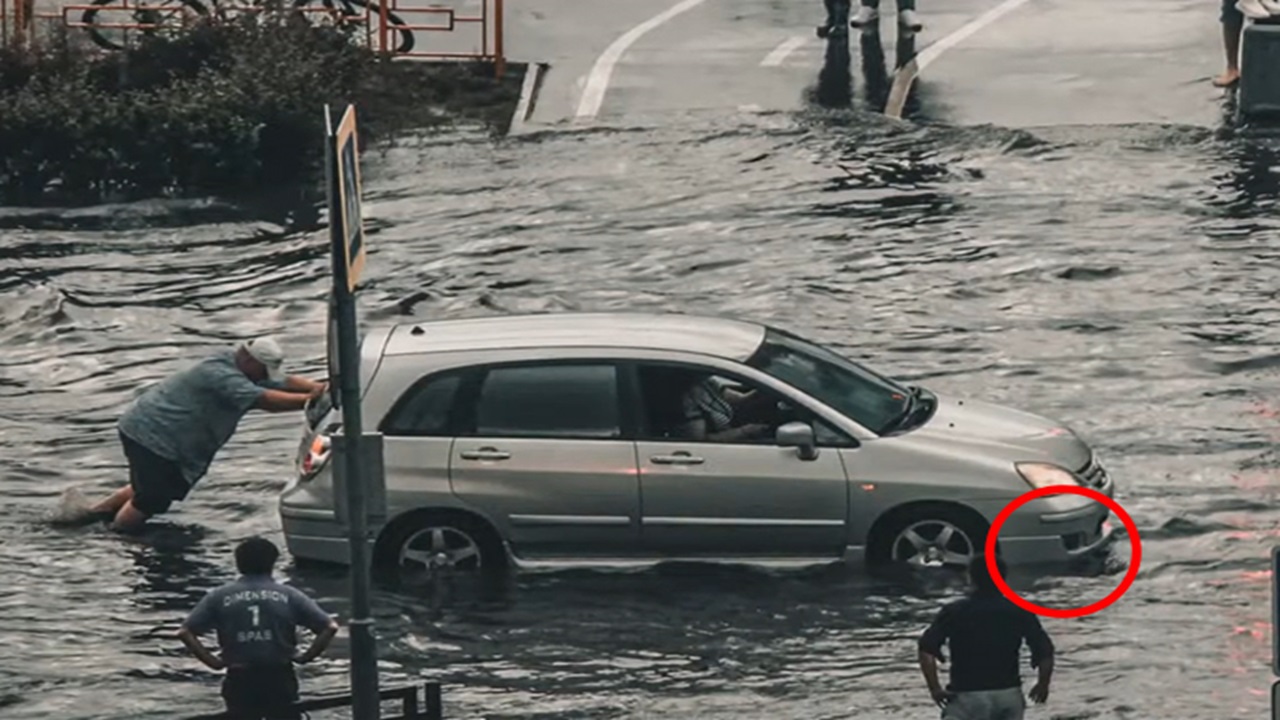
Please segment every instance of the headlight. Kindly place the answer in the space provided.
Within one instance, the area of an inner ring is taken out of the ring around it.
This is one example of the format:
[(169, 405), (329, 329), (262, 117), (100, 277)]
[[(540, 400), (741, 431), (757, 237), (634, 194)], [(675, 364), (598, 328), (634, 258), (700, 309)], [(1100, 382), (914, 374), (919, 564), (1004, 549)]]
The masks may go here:
[(1053, 486), (1076, 485), (1080, 484), (1077, 478), (1070, 472), (1056, 465), (1034, 462), (1027, 462), (1023, 463), (1015, 463), (1016, 470), (1027, 483), (1036, 489)]

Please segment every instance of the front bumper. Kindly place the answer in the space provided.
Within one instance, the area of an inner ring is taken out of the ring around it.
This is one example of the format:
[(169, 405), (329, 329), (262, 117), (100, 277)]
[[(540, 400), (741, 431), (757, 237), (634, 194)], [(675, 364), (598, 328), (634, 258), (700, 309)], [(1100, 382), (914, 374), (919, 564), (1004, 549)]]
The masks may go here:
[[(1083, 506), (1064, 511), (1046, 512), (1031, 512), (1031, 508), (1040, 501), (1034, 501), (1015, 512), (1001, 529), (998, 541), (1002, 558), (1009, 564), (1065, 563), (1102, 553), (1109, 549), (1116, 537), (1116, 531), (1109, 520), (1110, 510), (1100, 503), (1090, 501)], [(1091, 454), (1089, 462), (1074, 472), (1084, 487), (1097, 491), (1109, 498), (1114, 496), (1115, 488), (1114, 481), (1096, 457)], [(1002, 507), (992, 509), (991, 518), (1001, 511)]]
[(1045, 514), (1038, 518), (1039, 530), (1024, 526), (1020, 531), (1002, 530), (998, 541), (1001, 556), (1007, 564), (1016, 565), (1069, 562), (1104, 552), (1115, 540), (1115, 529), (1108, 521), (1109, 514), (1104, 508), (1100, 511), (1086, 507), (1087, 512), (1076, 518), (1066, 519), (1047, 519)]

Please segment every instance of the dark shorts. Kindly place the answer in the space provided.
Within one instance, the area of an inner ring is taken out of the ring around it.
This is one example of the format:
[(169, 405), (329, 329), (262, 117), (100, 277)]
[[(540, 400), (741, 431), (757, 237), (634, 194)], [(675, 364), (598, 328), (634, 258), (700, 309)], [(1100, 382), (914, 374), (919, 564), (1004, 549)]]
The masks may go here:
[(244, 668), (229, 668), (223, 682), (221, 692), (229, 715), (236, 720), (299, 720), (301, 714), (289, 708), (298, 701), (299, 688), (296, 673), (291, 665)]
[(190, 489), (178, 464), (158, 455), (121, 433), (120, 437), (129, 466), (130, 484), (134, 492), (133, 504), (135, 508), (150, 516), (161, 514), (167, 511), (173, 502), (183, 500)]
[(1243, 21), (1243, 14), (1236, 8), (1236, 0), (1222, 0), (1220, 17), (1220, 21), (1224, 23), (1234, 21)]
[(1001, 690), (987, 690), (955, 693), (942, 712), (942, 720), (1024, 720), (1026, 703), (1020, 686)]

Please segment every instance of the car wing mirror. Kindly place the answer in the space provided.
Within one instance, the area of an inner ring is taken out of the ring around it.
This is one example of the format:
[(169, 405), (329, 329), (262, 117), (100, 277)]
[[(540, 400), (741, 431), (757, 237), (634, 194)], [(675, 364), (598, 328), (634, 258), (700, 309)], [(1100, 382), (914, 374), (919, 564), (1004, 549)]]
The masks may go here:
[(797, 449), (797, 453), (801, 460), (815, 460), (818, 456), (814, 429), (810, 424), (801, 422), (789, 422), (779, 427), (776, 432), (776, 442), (781, 447), (793, 447)]

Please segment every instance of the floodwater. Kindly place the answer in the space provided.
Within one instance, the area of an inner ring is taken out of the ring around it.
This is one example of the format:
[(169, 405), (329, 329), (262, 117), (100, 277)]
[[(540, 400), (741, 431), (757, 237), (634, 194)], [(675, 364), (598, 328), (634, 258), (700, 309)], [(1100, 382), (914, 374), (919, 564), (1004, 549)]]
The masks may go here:
[[(1131, 591), (1112, 607), (1084, 619), (1045, 621), (1061, 652), (1051, 704), (1036, 717), (1210, 720), (1263, 717), (1270, 681), (1268, 554), (1278, 527), (1275, 395), (1279, 334), (1276, 153), (1264, 146), (1202, 128), (1163, 126), (1046, 128), (1027, 131), (892, 123), (869, 111), (816, 109), (798, 114), (699, 114), (636, 120), (625, 129), (545, 134), (496, 144), (470, 135), (410, 141), (365, 159), (370, 256), (361, 304), (364, 323), (509, 312), (608, 309), (734, 313), (790, 327), (929, 388), (1011, 404), (1066, 420), (1098, 447), (1143, 538), (1141, 571)], [(0, 244), (0, 475), (5, 493), (0, 525), (0, 715), (6, 718), (168, 718), (218, 710), (217, 679), (185, 654), (171, 633), (204, 591), (231, 576), (230, 548), (257, 532), (280, 538), (275, 498), (289, 474), (301, 418), (251, 416), (194, 495), (147, 540), (122, 540), (97, 529), (53, 530), (42, 519), (69, 485), (97, 495), (124, 481), (123, 460), (112, 423), (135, 392), (222, 342), (265, 331), (278, 332), (310, 373), (322, 368), (327, 264), (325, 231), (252, 220), (213, 205), (147, 203), (50, 215), (5, 211)], [(493, 588), (462, 584), (427, 595), (382, 589), (376, 599), (384, 684), (419, 678), (442, 681), (449, 718), (895, 718), (936, 716), (914, 665), (914, 638), (955, 587), (931, 581), (870, 580), (842, 566), (796, 570), (678, 566), (636, 571), (581, 570), (528, 574)], [(1120, 574), (1020, 579), (1027, 597), (1048, 605), (1080, 604), (1108, 593)], [(343, 575), (285, 567), (284, 574), (347, 619)], [(304, 670), (307, 691), (335, 691), (347, 684), (346, 642), (340, 637), (331, 656)]]

